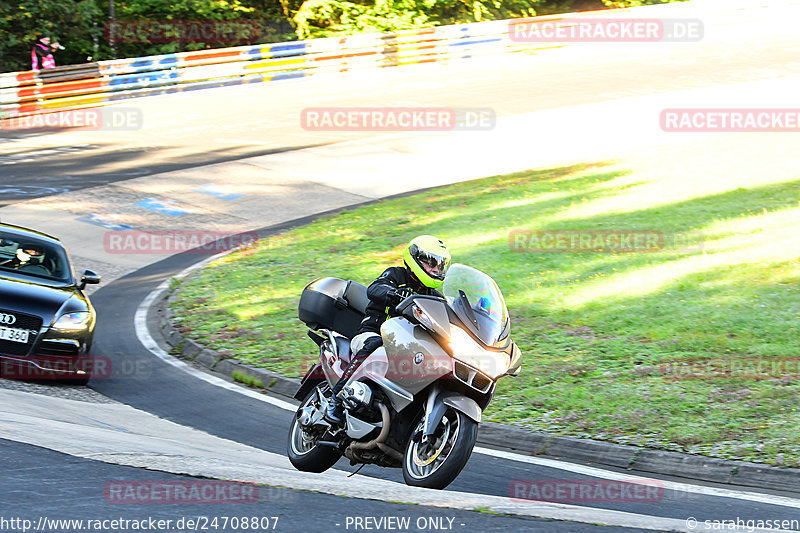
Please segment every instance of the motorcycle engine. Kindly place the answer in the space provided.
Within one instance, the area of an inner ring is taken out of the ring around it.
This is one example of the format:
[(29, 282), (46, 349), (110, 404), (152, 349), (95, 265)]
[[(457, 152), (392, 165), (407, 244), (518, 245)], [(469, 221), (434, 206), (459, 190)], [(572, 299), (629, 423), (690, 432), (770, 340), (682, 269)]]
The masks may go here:
[(372, 390), (367, 384), (360, 382), (355, 382), (344, 387), (342, 402), (349, 408), (354, 409), (360, 406), (370, 406), (372, 399)]
[(361, 382), (354, 382), (346, 386), (342, 392), (342, 401), (346, 409), (363, 420), (371, 422), (376, 422), (381, 420), (380, 412), (373, 406), (373, 400), (374, 396), (373, 391), (368, 384)]

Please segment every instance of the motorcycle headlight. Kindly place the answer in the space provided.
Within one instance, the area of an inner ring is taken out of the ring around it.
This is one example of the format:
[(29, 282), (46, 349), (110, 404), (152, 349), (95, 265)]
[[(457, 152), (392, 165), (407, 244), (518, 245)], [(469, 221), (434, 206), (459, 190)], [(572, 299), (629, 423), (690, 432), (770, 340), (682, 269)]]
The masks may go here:
[(91, 318), (91, 314), (88, 312), (73, 312), (71, 313), (67, 313), (59, 317), (53, 325), (53, 329), (64, 331), (79, 331), (88, 328)]
[(467, 332), (456, 326), (451, 326), (451, 330), (450, 345), (452, 349), (454, 358), (477, 369), (495, 379), (502, 375), (508, 370), (510, 362), (510, 357), (507, 353), (487, 350), (476, 342)]

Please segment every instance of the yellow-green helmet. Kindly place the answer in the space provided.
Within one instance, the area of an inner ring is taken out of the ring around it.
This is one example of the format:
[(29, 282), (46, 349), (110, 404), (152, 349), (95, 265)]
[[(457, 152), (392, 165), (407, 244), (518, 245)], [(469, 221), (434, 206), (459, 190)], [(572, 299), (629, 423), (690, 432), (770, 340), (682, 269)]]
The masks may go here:
[(436, 289), (442, 286), (451, 261), (451, 257), (447, 247), (441, 239), (430, 235), (423, 235), (413, 239), (405, 249), (403, 257), (405, 264), (421, 282), (425, 286)]

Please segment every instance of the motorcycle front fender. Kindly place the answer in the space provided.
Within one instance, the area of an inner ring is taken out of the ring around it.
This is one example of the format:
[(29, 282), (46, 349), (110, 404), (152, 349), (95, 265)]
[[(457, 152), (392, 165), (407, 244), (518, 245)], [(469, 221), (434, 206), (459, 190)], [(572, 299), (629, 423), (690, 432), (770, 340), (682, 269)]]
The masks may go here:
[(442, 419), (448, 406), (464, 414), (477, 423), (480, 423), (482, 416), (482, 411), (478, 404), (472, 399), (464, 395), (454, 392), (443, 392), (437, 396), (433, 409), (427, 414), (424, 435), (431, 435), (438, 426)]
[(294, 398), (301, 401), (320, 383), (324, 381), (325, 377), (320, 363), (317, 363), (308, 370), (302, 380), (298, 391), (295, 393)]

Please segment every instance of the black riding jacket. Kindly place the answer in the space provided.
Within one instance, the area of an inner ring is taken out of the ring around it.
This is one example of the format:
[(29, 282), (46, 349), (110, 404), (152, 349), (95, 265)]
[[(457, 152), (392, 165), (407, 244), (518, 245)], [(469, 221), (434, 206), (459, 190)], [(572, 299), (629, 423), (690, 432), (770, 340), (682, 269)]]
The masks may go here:
[(424, 285), (404, 266), (389, 267), (368, 287), (367, 294), (370, 301), (366, 309), (366, 316), (362, 321), (357, 333), (371, 332), (380, 333), (380, 328), (383, 322), (390, 316), (396, 316), (391, 300), (388, 296), (389, 292), (394, 289), (407, 288), (417, 294), (438, 296), (442, 297), (441, 293)]

